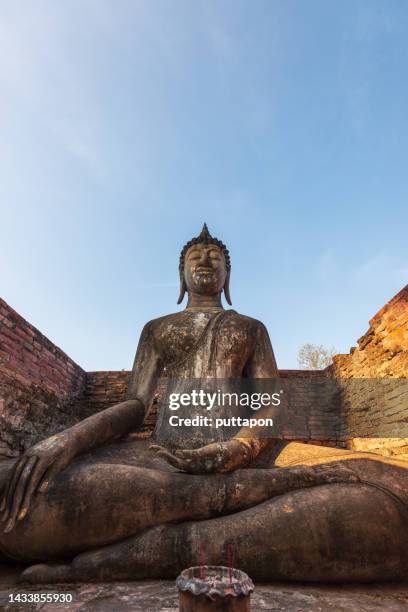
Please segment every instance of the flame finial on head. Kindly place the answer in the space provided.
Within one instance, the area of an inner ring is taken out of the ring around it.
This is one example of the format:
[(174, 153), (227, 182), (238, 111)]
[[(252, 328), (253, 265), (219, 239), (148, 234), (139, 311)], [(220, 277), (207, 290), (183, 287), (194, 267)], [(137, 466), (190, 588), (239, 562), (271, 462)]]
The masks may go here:
[(199, 241), (203, 243), (207, 243), (211, 241), (212, 237), (208, 229), (208, 227), (206, 223), (204, 221), (203, 227), (199, 236), (198, 237)]

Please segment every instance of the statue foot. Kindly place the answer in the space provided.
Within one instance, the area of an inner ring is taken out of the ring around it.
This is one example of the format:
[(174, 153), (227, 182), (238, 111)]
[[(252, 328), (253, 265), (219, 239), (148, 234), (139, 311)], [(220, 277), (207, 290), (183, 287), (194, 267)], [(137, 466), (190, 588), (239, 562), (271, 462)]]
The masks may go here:
[[(106, 576), (106, 568), (97, 565), (99, 559), (97, 553), (86, 553), (74, 558), (73, 562), (69, 564), (39, 564), (33, 565), (25, 569), (21, 574), (18, 581), (23, 583), (38, 584), (48, 584), (78, 582), (99, 581), (104, 580)], [(91, 565), (93, 560), (96, 565)]]
[(18, 581), (33, 584), (45, 584), (69, 582), (73, 579), (70, 565), (46, 564), (36, 564), (25, 569), (21, 574)]
[(137, 580), (149, 577), (174, 577), (174, 563), (176, 538), (179, 531), (178, 526), (155, 526), (127, 539), (111, 545), (81, 553), (75, 557), (70, 564), (39, 564), (33, 565), (24, 570), (19, 578), (19, 582), (25, 582), (33, 584), (42, 584), (78, 582), (94, 582), (118, 580)]

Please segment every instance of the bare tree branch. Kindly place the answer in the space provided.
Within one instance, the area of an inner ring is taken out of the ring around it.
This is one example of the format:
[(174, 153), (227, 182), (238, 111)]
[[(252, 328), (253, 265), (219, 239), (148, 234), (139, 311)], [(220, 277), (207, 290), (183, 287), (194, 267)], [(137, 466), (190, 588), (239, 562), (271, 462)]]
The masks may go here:
[(332, 358), (338, 351), (333, 347), (329, 348), (322, 345), (314, 345), (310, 343), (304, 343), (299, 350), (297, 359), (300, 369), (323, 369), (332, 363)]

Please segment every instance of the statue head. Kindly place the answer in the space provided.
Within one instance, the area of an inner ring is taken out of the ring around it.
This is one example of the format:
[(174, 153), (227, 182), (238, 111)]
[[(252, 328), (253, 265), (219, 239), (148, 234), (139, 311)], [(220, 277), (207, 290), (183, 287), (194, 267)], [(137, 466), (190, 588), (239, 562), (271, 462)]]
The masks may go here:
[(196, 237), (186, 243), (181, 252), (180, 257), (179, 269), (180, 277), (180, 294), (177, 304), (181, 303), (186, 292), (204, 295), (215, 295), (220, 294), (223, 290), (228, 305), (232, 304), (229, 291), (230, 269), (231, 268), (229, 252), (224, 244), (219, 240), (211, 235), (206, 224), (204, 223), (201, 233)]

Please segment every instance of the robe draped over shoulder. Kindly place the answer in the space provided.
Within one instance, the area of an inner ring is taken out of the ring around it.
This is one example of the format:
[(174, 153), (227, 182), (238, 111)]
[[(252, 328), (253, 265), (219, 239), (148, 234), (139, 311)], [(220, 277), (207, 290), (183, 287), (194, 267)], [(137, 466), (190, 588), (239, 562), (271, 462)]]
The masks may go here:
[[(222, 391), (229, 392), (228, 383), (235, 391), (237, 380), (244, 378), (275, 378), (278, 374), (275, 358), (267, 330), (261, 322), (239, 314), (233, 310), (214, 310), (195, 312), (184, 311), (149, 322), (143, 329), (136, 355), (128, 392), (128, 398), (139, 397), (148, 409), (155, 398), (168, 397), (170, 387), (172, 393), (183, 393), (202, 388), (207, 380), (222, 380)], [(157, 421), (153, 437), (157, 442), (171, 448), (197, 448), (206, 444), (232, 437), (237, 431), (230, 427), (226, 430), (200, 426), (178, 429), (169, 425), (167, 407), (162, 403), (159, 407)], [(217, 406), (217, 417), (242, 416), (237, 412), (231, 413), (231, 407)]]

